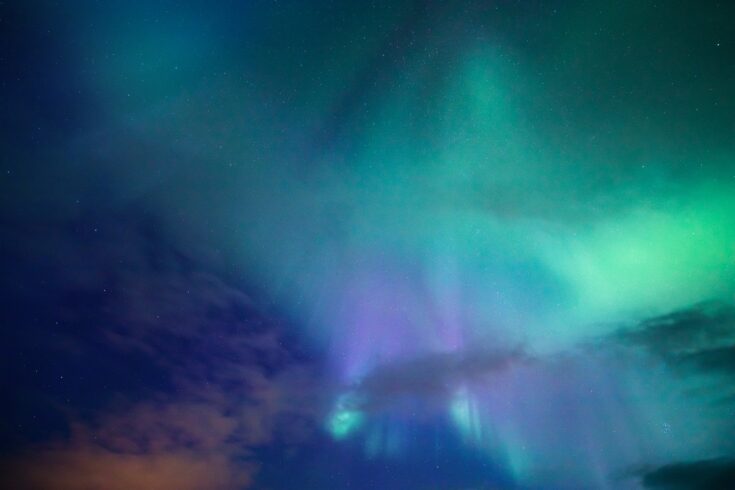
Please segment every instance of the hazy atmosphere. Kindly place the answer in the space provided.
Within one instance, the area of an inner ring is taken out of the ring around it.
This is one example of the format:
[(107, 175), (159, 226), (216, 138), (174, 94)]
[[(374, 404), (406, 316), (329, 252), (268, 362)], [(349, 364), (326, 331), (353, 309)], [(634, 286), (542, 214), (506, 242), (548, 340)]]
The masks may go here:
[(29, 1), (0, 2), (1, 137), (0, 199), (0, 359), (4, 401), (0, 407), (0, 478), (3, 488), (23, 490), (260, 490), (735, 489), (735, 4), (722, 1), (224, 1)]

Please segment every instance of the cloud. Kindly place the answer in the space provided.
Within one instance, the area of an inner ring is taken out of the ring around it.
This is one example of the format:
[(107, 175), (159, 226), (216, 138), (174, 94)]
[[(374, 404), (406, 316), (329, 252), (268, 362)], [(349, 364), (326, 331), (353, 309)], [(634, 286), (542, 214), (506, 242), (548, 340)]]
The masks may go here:
[(41, 453), (31, 463), (23, 462), (16, 468), (7, 488), (26, 489), (70, 490), (100, 488), (112, 490), (125, 490), (133, 488), (156, 490), (167, 490), (226, 489), (247, 487), (252, 481), (251, 476), (241, 472), (234, 474), (230, 462), (222, 456), (205, 457), (189, 453), (174, 453), (151, 455), (128, 455), (83, 448), (69, 450), (65, 448), (56, 452), (52, 451)]
[(670, 366), (683, 372), (717, 375), (735, 376), (735, 307), (721, 302), (709, 302), (700, 304), (664, 315), (644, 320), (633, 328), (623, 330), (615, 336), (625, 344), (642, 347), (662, 359)]
[[(67, 232), (76, 226), (58, 226), (54, 230), (60, 252), (45, 264), (49, 276), (70, 277), (68, 282), (51, 280), (49, 299), (43, 301), (69, 326), (56, 333), (55, 349), (74, 347), (60, 354), (65, 358), (77, 358), (93, 372), (100, 348), (129, 358), (123, 368), (136, 391), (122, 395), (101, 393), (100, 409), (75, 403), (63, 409), (68, 421), (68, 436), (31, 444), (3, 461), (6, 488), (67, 490), (140, 488), (166, 490), (249, 488), (258, 473), (257, 449), (267, 446), (293, 448), (311, 436), (319, 408), (313, 369), (288, 342), (280, 322), (259, 308), (249, 295), (200, 262), (195, 261), (167, 241), (164, 233), (146, 226), (134, 216), (124, 216), (103, 230), (96, 230), (88, 237)], [(20, 243), (33, 238), (34, 230), (26, 230)]]
[(140, 403), (130, 410), (103, 416), (101, 420), (91, 424), (78, 421), (73, 424), (71, 437), (67, 441), (50, 443), (33, 448), (32, 453), (21, 456), (10, 462), (5, 473), (9, 487), (21, 489), (39, 488), (65, 490), (93, 488), (125, 489), (135, 488), (158, 489), (225, 489), (248, 486), (252, 481), (256, 465), (248, 462), (244, 464), (236, 462), (237, 455), (244, 456), (237, 443), (242, 424), (237, 415), (225, 413), (220, 406), (209, 403), (187, 403), (177, 400), (167, 403)]
[(461, 383), (481, 380), (488, 375), (505, 370), (517, 363), (529, 361), (527, 354), (519, 348), (510, 350), (454, 352), (429, 354), (415, 359), (383, 365), (376, 368), (360, 381), (355, 388), (356, 399), (361, 401), (361, 409), (379, 409), (408, 397), (417, 397), (425, 401), (446, 401)]
[(698, 461), (669, 464), (648, 472), (642, 476), (642, 483), (645, 488), (676, 490), (723, 490), (735, 488), (735, 460), (731, 459), (720, 458)]

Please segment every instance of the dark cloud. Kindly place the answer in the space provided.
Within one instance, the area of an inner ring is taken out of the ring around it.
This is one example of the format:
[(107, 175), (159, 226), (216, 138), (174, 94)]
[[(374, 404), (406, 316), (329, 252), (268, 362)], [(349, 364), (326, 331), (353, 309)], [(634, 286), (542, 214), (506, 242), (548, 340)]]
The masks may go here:
[(254, 476), (255, 464), (235, 464), (236, 458), (248, 456), (237, 443), (258, 442), (238, 437), (244, 420), (236, 413), (228, 413), (222, 405), (210, 401), (186, 402), (178, 398), (165, 402), (147, 402), (136, 404), (127, 411), (104, 415), (94, 423), (72, 422), (71, 438), (33, 447), (32, 452), (11, 460), (5, 469), (6, 488), (31, 489), (35, 488), (56, 489), (108, 488), (113, 489), (145, 488), (176, 489), (194, 489), (201, 488), (222, 489), (248, 486)]
[(505, 350), (485, 351), (450, 352), (431, 354), (407, 361), (382, 365), (371, 371), (355, 388), (356, 398), (364, 409), (379, 409), (408, 397), (417, 397), (425, 401), (445, 402), (460, 383), (479, 381), (492, 374), (503, 371), (518, 363), (528, 361), (529, 357), (521, 348)]
[(644, 320), (634, 327), (619, 332), (615, 337), (625, 344), (642, 347), (657, 356), (676, 369), (705, 373), (735, 375), (735, 307), (721, 302), (708, 302), (660, 316)]
[(645, 488), (676, 490), (727, 490), (735, 488), (735, 460), (722, 458), (690, 462), (675, 463), (663, 466), (644, 474), (642, 478), (642, 483)]
[[(52, 323), (57, 329), (50, 355), (59, 366), (79, 358), (91, 382), (79, 390), (89, 398), (101, 398), (95, 409), (62, 393), (63, 399), (51, 402), (60, 407), (68, 424), (62, 435), (26, 445), (27, 451), (4, 458), (6, 488), (82, 489), (87, 488), (214, 489), (247, 488), (253, 483), (259, 464), (253, 452), (264, 446), (293, 447), (307, 439), (313, 430), (318, 409), (313, 369), (287, 338), (280, 322), (264, 310), (248, 295), (211, 268), (189, 258), (184, 252), (168, 244), (162, 231), (141, 225), (146, 220), (122, 217), (104, 227), (86, 222), (54, 225), (55, 244), (34, 240), (34, 229), (16, 228), (11, 248), (18, 268), (26, 268), (23, 277), (41, 277), (47, 291), (41, 298), (43, 313), (61, 320)], [(96, 379), (93, 371), (110, 357), (119, 356), (125, 359), (123, 375), (144, 388), (136, 394), (130, 390), (99, 389), (115, 381)], [(22, 350), (44, 342), (18, 334), (15, 345)], [(27, 308), (21, 291), (17, 296), (16, 317), (21, 318)]]

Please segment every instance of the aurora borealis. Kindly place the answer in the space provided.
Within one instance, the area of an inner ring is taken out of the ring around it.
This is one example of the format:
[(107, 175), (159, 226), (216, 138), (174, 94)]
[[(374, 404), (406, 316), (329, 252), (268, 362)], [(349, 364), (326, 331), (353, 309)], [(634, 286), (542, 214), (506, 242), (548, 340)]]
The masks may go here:
[(259, 1), (33, 1), (0, 3), (2, 87), (2, 282), (2, 369), (6, 400), (2, 406), (0, 473), (3, 488), (69, 490), (321, 489), (735, 489), (735, 23), (735, 5), (712, 1)]

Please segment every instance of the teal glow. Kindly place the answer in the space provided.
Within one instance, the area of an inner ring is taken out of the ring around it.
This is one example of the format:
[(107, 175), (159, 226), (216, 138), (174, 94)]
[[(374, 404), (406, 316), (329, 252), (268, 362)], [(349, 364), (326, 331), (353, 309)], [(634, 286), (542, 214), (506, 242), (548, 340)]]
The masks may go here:
[(452, 420), (457, 427), (464, 440), (475, 443), (479, 442), (482, 437), (482, 428), (478, 416), (476, 405), (465, 388), (456, 394), (451, 402), (450, 409), (450, 413)]
[(333, 438), (339, 440), (347, 438), (361, 428), (365, 417), (361, 410), (355, 409), (355, 400), (351, 395), (345, 394), (338, 398), (335, 408), (329, 416), (326, 423), (326, 428)]
[(348, 437), (362, 425), (364, 418), (362, 413), (352, 410), (345, 411), (337, 411), (331, 416), (328, 422), (328, 430), (334, 438), (339, 440)]

